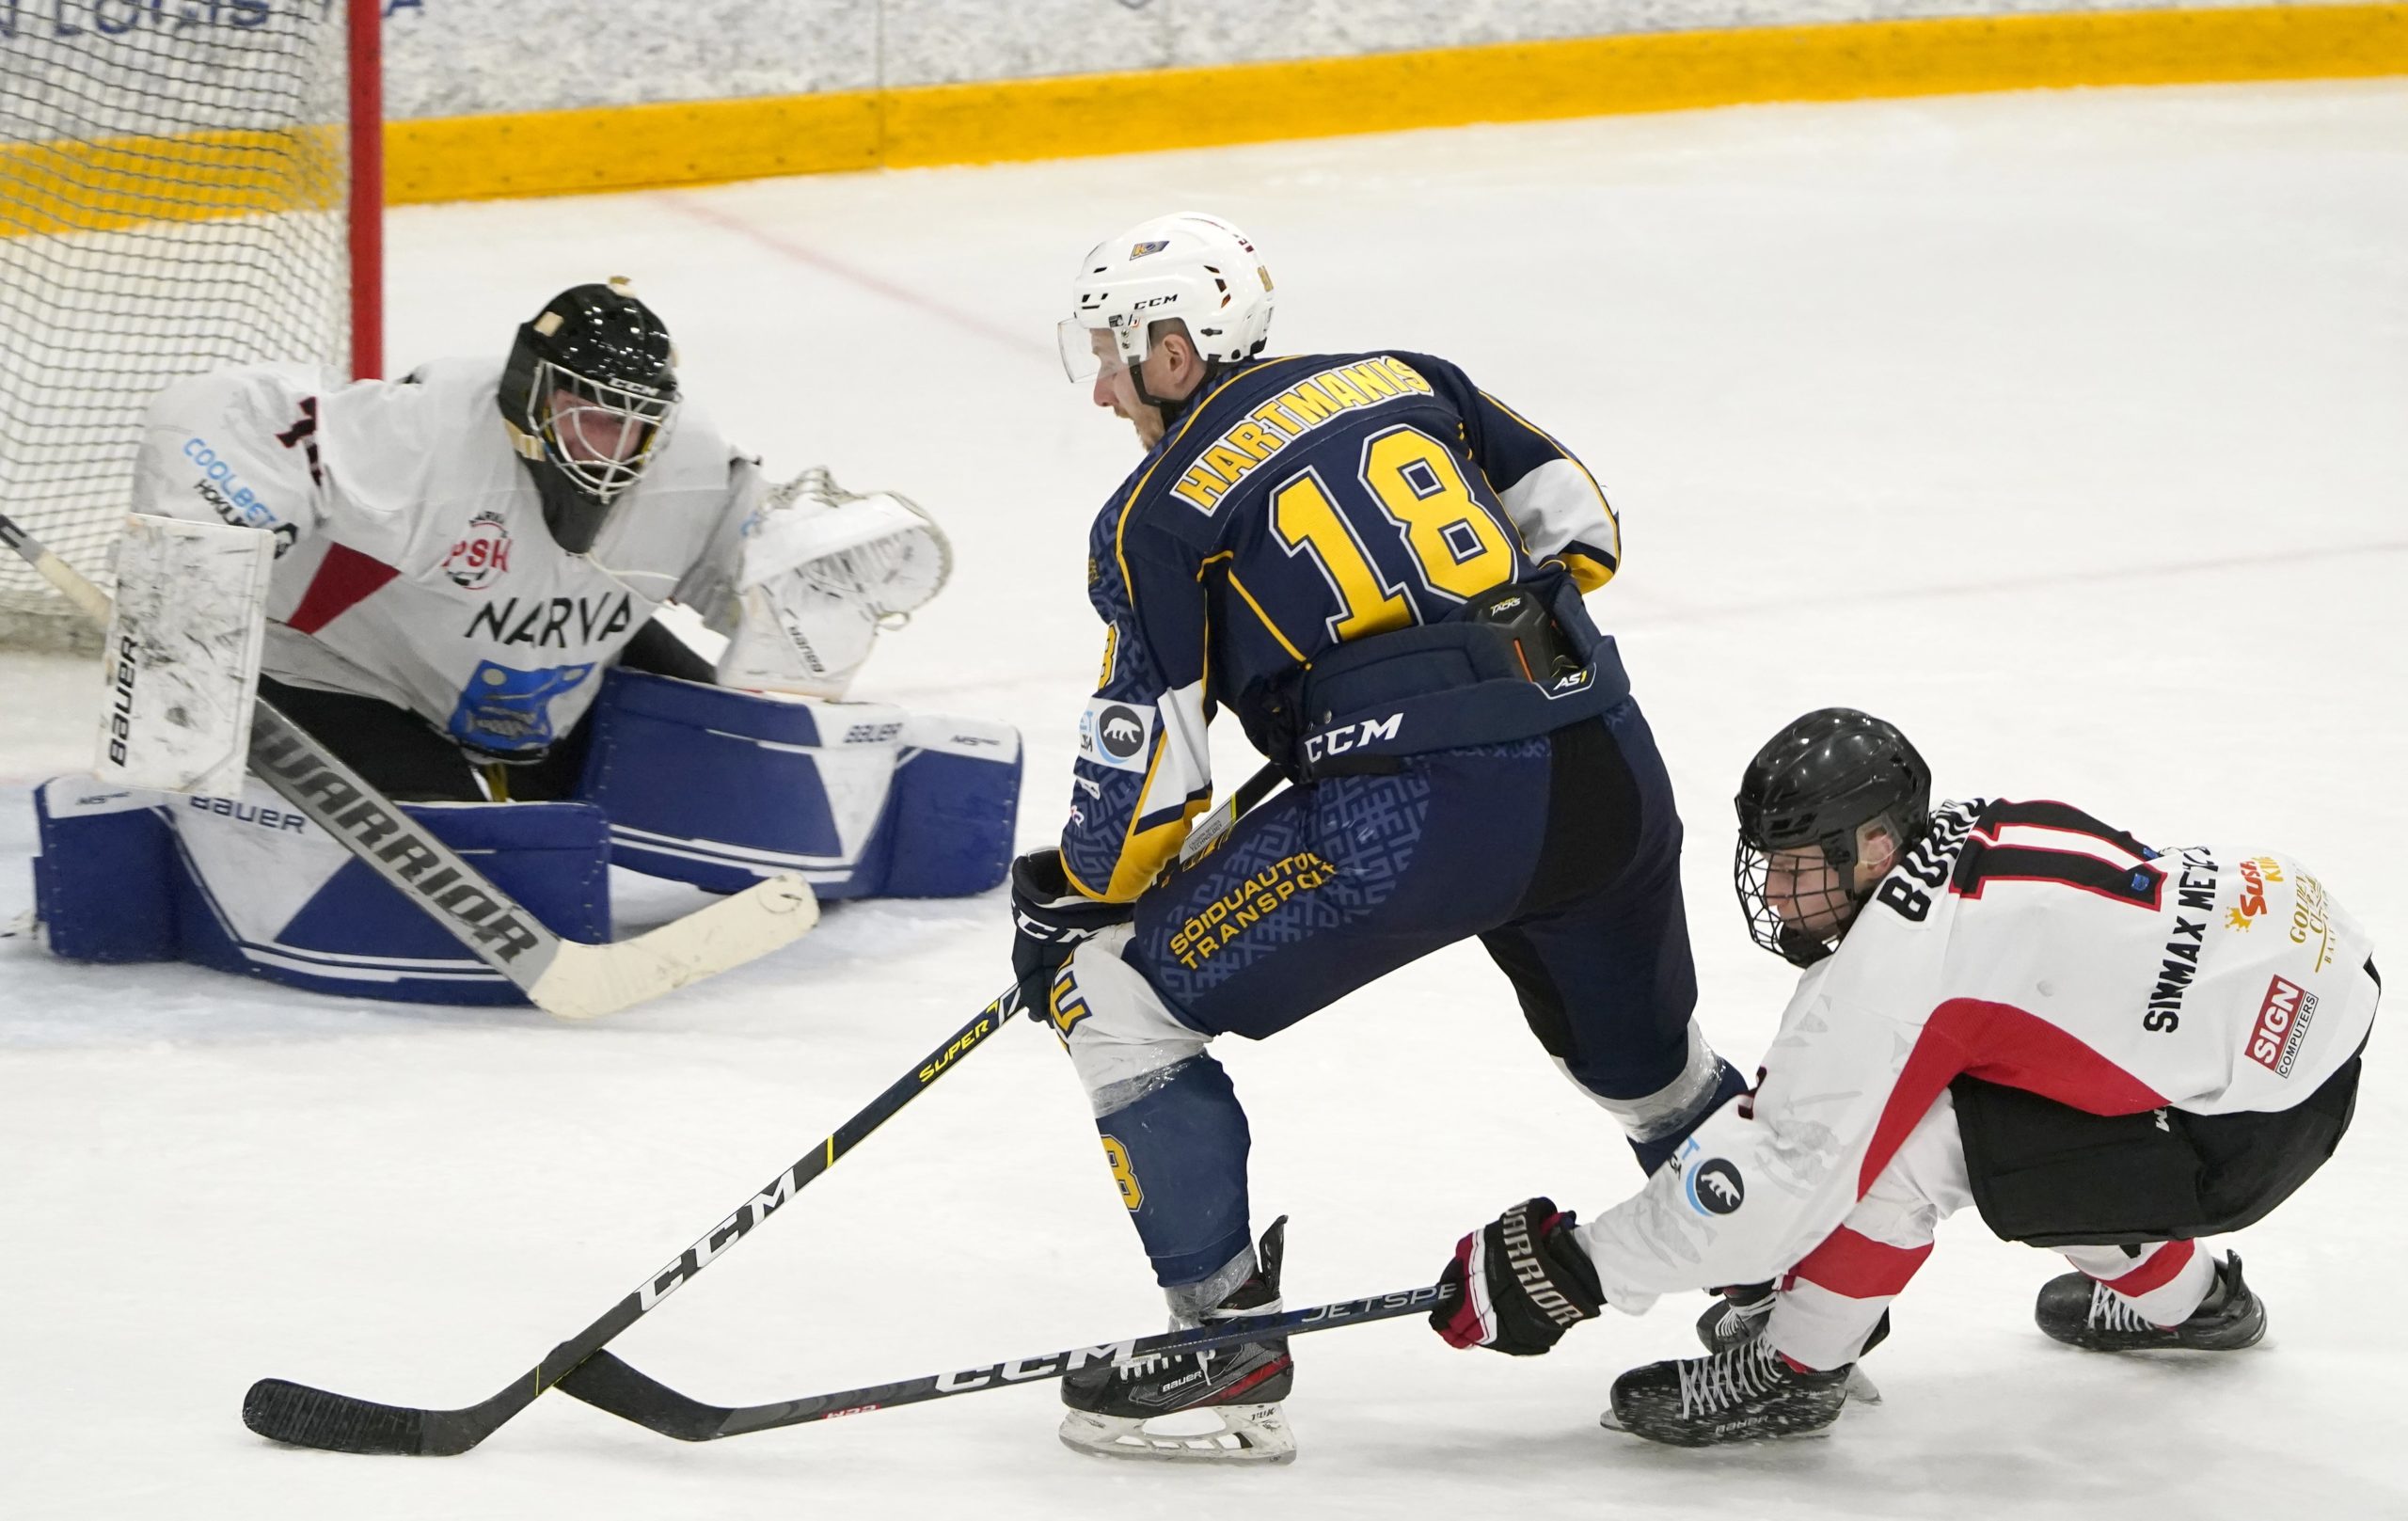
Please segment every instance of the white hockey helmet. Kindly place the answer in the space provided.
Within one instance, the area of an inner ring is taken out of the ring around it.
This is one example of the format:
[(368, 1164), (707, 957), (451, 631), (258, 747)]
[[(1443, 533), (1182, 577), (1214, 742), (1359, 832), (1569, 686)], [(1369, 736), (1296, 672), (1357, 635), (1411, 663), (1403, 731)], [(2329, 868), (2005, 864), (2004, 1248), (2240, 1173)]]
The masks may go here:
[(1103, 362), (1090, 335), (1109, 331), (1119, 365), (1136, 366), (1149, 353), (1148, 332), (1152, 324), (1174, 317), (1182, 320), (1202, 359), (1229, 364), (1251, 358), (1263, 348), (1274, 306), (1273, 280), (1247, 236), (1228, 221), (1201, 213), (1180, 213), (1142, 222), (1090, 250), (1073, 283), (1074, 314), (1060, 325), (1059, 341), (1066, 372), (1074, 382), (1089, 379)]

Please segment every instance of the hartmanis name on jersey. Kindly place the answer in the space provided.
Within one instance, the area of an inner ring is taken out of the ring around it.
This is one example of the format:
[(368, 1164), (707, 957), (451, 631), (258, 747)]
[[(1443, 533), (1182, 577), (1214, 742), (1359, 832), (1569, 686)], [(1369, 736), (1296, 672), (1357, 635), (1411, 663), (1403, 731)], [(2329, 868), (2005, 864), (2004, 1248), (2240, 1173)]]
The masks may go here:
[(1256, 467), (1295, 439), (1345, 412), (1407, 393), (1432, 395), (1433, 386), (1411, 367), (1392, 356), (1379, 356), (1321, 371), (1257, 408), (1201, 451), (1190, 467), (1171, 488), (1174, 493), (1210, 515), (1224, 494)]

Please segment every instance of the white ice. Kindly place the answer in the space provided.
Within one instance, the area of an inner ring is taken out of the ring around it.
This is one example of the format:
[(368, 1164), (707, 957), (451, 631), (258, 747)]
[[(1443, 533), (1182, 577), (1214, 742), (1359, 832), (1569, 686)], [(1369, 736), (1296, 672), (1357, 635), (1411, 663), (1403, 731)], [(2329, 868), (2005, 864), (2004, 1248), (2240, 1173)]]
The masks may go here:
[[(2065, 797), (2148, 838), (2263, 842), (2305, 855), (2382, 938), (2408, 926), (2408, 83), (2092, 92), (1734, 111), (400, 212), (391, 220), (394, 357), (494, 350), (547, 293), (569, 281), (630, 274), (678, 332), (693, 391), (775, 468), (824, 462), (854, 486), (903, 488), (942, 515), (959, 551), (953, 588), (875, 657), (860, 694), (1017, 721), (1029, 736), (1024, 841), (1057, 826), (1072, 730), (1100, 643), (1080, 565), (1086, 519), (1132, 461), (1132, 437), (1054, 369), (1050, 331), (1078, 254), (1144, 214), (1206, 206), (1252, 230), (1278, 277), (1283, 350), (1408, 346), (1444, 354), (1580, 451), (1625, 515), (1628, 568), (1596, 601), (1667, 750), (1691, 830), (1686, 880), (1711, 1036), (1751, 1066), (1790, 979), (1744, 938), (1729, 895), (1730, 791), (1760, 737), (1804, 708), (1844, 701), (1898, 720), (1937, 765), (1943, 792)], [(1952, 1222), (1874, 1363), (1888, 1403), (1848, 1413), (1827, 1440), (1700, 1454), (1647, 1447), (1594, 1425), (1617, 1371), (1687, 1348), (1695, 1297), (1578, 1329), (1555, 1356), (1525, 1362), (1449, 1351), (1411, 1321), (1299, 1340), (1296, 1466), (1242, 1474), (1101, 1464), (1061, 1450), (1048, 1386), (686, 1448), (550, 1395), (467, 1457), (410, 1462), (277, 1450), (239, 1424), (245, 1386), (271, 1373), (410, 1404), (479, 1401), (614, 1302), (901, 1072), (1006, 981), (1004, 902), (836, 906), (813, 937), (765, 963), (598, 1024), (313, 997), (182, 967), (77, 967), (0, 942), (0, 1516), (69, 1517), (1500, 1515), (1911, 1517), (2150, 1511), (2328, 1518), (2407, 1513), (2399, 1049), (2378, 1032), (2356, 1128), (2331, 1166), (2242, 1245), (2274, 1327), (2264, 1349), (2226, 1359), (2104, 1359), (2045, 1341), (2029, 1304), (2058, 1260)], [(1161, 1308), (1056, 1042), (1026, 1024), (1008, 1031), (619, 1343), (639, 1367), (720, 1402), (795, 1396), (1147, 1332)], [(1222, 1052), (1254, 1116), (1257, 1221), (1290, 1211), (1291, 1304), (1427, 1282), (1460, 1232), (1530, 1192), (1594, 1209), (1628, 1191), (1636, 1172), (1601, 1114), (1554, 1074), (1479, 952), (1456, 949), (1373, 986), (1265, 1045)], [(27, 907), (28, 782), (81, 764), (93, 676), (21, 657), (0, 664), (0, 917)]]

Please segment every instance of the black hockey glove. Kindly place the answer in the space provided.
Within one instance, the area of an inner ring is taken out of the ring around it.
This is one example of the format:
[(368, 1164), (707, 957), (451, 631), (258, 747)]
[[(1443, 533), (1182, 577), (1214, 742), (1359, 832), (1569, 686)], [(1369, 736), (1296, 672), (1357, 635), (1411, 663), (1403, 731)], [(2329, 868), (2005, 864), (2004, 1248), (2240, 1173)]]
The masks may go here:
[(1050, 981), (1078, 944), (1103, 929), (1131, 920), (1134, 904), (1101, 902), (1085, 896), (1069, 886), (1058, 848), (1045, 848), (1017, 857), (1011, 866), (1012, 907), (1016, 929), (1011, 959), (1025, 1013), (1042, 1022)]
[(1481, 1346), (1512, 1355), (1538, 1355), (1549, 1352), (1572, 1323), (1600, 1315), (1604, 1301), (1592, 1264), (1572, 1231), (1576, 1218), (1542, 1196), (1512, 1207), (1497, 1221), (1461, 1239), (1439, 1281), (1457, 1290), (1454, 1298), (1430, 1312), (1431, 1326), (1449, 1343), (1459, 1348)]

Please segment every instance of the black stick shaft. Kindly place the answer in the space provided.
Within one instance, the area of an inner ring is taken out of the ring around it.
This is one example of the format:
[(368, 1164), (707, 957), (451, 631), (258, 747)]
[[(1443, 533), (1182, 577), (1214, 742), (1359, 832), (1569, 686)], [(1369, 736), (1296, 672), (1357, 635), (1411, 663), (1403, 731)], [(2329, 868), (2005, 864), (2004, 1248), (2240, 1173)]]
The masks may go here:
[(1454, 1296), (1452, 1286), (1429, 1286), (1287, 1312), (1216, 1323), (1195, 1329), (1139, 1338), (786, 1401), (734, 1407), (708, 1405), (666, 1387), (607, 1351), (595, 1354), (559, 1384), (562, 1393), (673, 1439), (698, 1442), (1056, 1379), (1090, 1362), (1141, 1358), (1158, 1353), (1219, 1349), (1273, 1336), (1291, 1336), (1428, 1312)]
[(272, 1378), (257, 1382), (246, 1395), (245, 1424), (262, 1436), (293, 1445), (355, 1452), (453, 1455), (473, 1447), (720, 1257), (1008, 1022), (1019, 1004), (1016, 989), (1007, 990), (823, 1141), (578, 1334), (556, 1346), (537, 1366), (480, 1404), (451, 1411), (390, 1406)]

